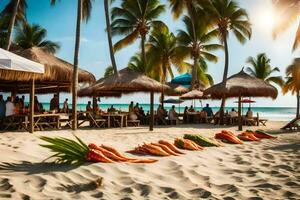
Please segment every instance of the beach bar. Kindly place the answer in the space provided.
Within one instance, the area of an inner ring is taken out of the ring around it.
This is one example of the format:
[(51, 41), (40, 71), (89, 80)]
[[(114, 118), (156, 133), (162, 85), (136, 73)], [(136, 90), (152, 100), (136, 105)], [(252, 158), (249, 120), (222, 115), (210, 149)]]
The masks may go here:
[(35, 79), (43, 75), (45, 70), (43, 65), (32, 61), (27, 59), (5, 50), (0, 48), (0, 82), (1, 88), (6, 89), (5, 86), (9, 81), (14, 88), (16, 85), (12, 83), (21, 82), (27, 82), (28, 85), (30, 85), (30, 120), (30, 127), (29, 131), (33, 133), (34, 115), (34, 99), (35, 83)]
[[(36, 48), (32, 48), (24, 50), (19, 50), (13, 53), (9, 52), (8, 53), (22, 59), (29, 61), (30, 63), (34, 63), (38, 64), (43, 67), (43, 74), (32, 74), (23, 71), (14, 73), (10, 70), (1, 70), (0, 85), (0, 92), (11, 92), (13, 96), (17, 94), (24, 94), (29, 93), (30, 97), (34, 98), (35, 94), (48, 94), (53, 93), (58, 95), (59, 98), (59, 92), (70, 92), (71, 90), (72, 77), (73, 69), (73, 65), (40, 48), (34, 47)], [(78, 79), (80, 84), (87, 85), (95, 82), (95, 78), (93, 74), (81, 69), (79, 69)], [(34, 127), (30, 127), (30, 132), (34, 131)], [(24, 65), (22, 66), (29, 70), (28, 66)]]

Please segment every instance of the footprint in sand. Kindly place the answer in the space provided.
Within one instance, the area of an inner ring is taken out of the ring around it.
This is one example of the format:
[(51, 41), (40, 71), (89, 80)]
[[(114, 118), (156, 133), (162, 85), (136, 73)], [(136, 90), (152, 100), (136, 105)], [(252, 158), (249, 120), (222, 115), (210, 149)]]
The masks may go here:
[(140, 191), (140, 195), (144, 197), (147, 197), (150, 193), (152, 189), (152, 187), (148, 185), (142, 184), (136, 183), (138, 184), (135, 184), (134, 188)]
[(273, 155), (268, 153), (264, 153), (262, 156), (267, 159), (270, 160), (274, 160), (274, 156)]
[(97, 192), (98, 193), (91, 195), (93, 197), (98, 198), (96, 199), (103, 197), (103, 192)]
[(261, 184), (254, 186), (262, 189), (266, 189), (279, 190), (283, 187), (282, 186), (268, 183), (263, 183), (265, 184)]
[(286, 185), (293, 188), (299, 188), (300, 185), (298, 183), (291, 181), (288, 182), (284, 184)]
[(127, 187), (123, 189), (119, 192), (123, 193), (132, 194), (134, 192), (132, 188), (131, 187)]
[(190, 190), (189, 193), (191, 193), (193, 195), (197, 196), (199, 198), (207, 198), (211, 197), (212, 193), (202, 188), (195, 188), (197, 189)]

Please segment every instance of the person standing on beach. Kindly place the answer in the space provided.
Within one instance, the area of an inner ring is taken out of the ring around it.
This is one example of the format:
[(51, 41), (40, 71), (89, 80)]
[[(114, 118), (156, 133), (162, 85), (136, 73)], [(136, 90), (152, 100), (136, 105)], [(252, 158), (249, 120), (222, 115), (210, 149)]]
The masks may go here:
[(50, 102), (50, 110), (54, 110), (58, 112), (59, 110), (59, 100), (57, 95), (55, 93), (54, 95)]
[(5, 114), (6, 118), (7, 116), (11, 116), (15, 114), (15, 107), (12, 101), (12, 99), (13, 98), (9, 97), (7, 99), (6, 106), (6, 110)]
[(64, 113), (68, 113), (69, 112), (68, 99), (69, 98), (66, 98), (63, 105), (63, 111)]
[(129, 113), (133, 112), (134, 106), (134, 102), (132, 100), (129, 106)]

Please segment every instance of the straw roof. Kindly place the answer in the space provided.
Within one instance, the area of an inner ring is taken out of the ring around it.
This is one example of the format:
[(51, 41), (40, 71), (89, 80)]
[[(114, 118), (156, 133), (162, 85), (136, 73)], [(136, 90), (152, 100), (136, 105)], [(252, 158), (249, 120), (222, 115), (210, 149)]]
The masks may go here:
[(195, 99), (205, 99), (209, 97), (205, 96), (204, 97), (204, 93), (202, 91), (194, 89), (194, 90), (191, 91), (180, 96), (180, 99), (190, 100)]
[(118, 92), (122, 93), (141, 92), (162, 92), (162, 90), (166, 90), (170, 87), (163, 85), (157, 81), (148, 77), (147, 76), (135, 71), (128, 68), (125, 68), (119, 71), (118, 75), (113, 75), (106, 78), (102, 78), (95, 83), (88, 87), (81, 90), (77, 93), (81, 96), (96, 96), (100, 95), (104, 92)]
[(220, 99), (224, 97), (225, 96), (226, 98), (242, 96), (255, 97), (270, 97), (274, 99), (277, 97), (278, 93), (277, 89), (273, 86), (267, 83), (262, 80), (255, 77), (251, 76), (243, 71), (243, 69), (238, 73), (228, 78), (225, 86), (223, 83), (216, 84), (204, 91), (205, 96), (206, 95), (211, 95), (212, 98), (216, 99)]
[(170, 87), (169, 88), (169, 89), (165, 91), (165, 94), (169, 96), (179, 96), (183, 94), (188, 92), (189, 90), (189, 88), (187, 88), (179, 84), (169, 83), (171, 82), (165, 84)]
[[(36, 79), (37, 81), (46, 82), (60, 82), (64, 83), (68, 82), (71, 83), (72, 79), (73, 69), (73, 65), (57, 57), (52, 54), (45, 51), (41, 48), (35, 47), (29, 49), (16, 51), (15, 53), (23, 57), (42, 64), (45, 66), (45, 72), (42, 76), (37, 76)], [(78, 71), (78, 82), (81, 83), (91, 83), (95, 82), (95, 78), (94, 75), (84, 70), (80, 69)], [(20, 76), (19, 78), (13, 80), (11, 81), (22, 81)], [(0, 76), (0, 80), (4, 77)], [(10, 80), (12, 79), (3, 79), (6, 80)], [(23, 77), (22, 77), (23, 80), (25, 78)]]

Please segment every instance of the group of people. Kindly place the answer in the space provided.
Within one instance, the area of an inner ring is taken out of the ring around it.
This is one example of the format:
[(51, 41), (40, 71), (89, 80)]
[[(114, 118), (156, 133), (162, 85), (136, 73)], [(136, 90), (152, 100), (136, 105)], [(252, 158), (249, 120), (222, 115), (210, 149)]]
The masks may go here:
[(11, 116), (16, 114), (20, 114), (28, 112), (25, 110), (27, 109), (25, 106), (25, 96), (22, 96), (21, 98), (17, 96), (15, 97), (10, 97), (9, 95), (5, 101), (2, 94), (1, 96), (0, 94), (0, 116), (1, 118)]
[(133, 101), (131, 101), (131, 104), (130, 102), (128, 110), (129, 114), (129, 119), (132, 120), (141, 120), (139, 121), (143, 124), (145, 124), (147, 116), (148, 114), (149, 116), (149, 113), (145, 114), (145, 112), (142, 106), (139, 105), (139, 103), (136, 103), (135, 106)]
[[(50, 111), (52, 111), (57, 113), (59, 112), (68, 113), (70, 112), (68, 102), (68, 98), (66, 98), (63, 104), (63, 108), (61, 110), (60, 107), (59, 98), (57, 94), (54, 94), (52, 99), (50, 101)], [(38, 111), (41, 108), (37, 108)], [(35, 105), (39, 105), (39, 103), (38, 103)], [(34, 102), (36, 103), (36, 101)]]
[(157, 109), (156, 113), (157, 119), (157, 123), (160, 124), (166, 125), (167, 124), (165, 120), (167, 117), (168, 119), (171, 123), (176, 123), (176, 125), (179, 121), (179, 117), (178, 112), (177, 114), (174, 104), (168, 112), (165, 110), (162, 104), (160, 104)]

